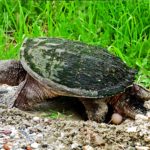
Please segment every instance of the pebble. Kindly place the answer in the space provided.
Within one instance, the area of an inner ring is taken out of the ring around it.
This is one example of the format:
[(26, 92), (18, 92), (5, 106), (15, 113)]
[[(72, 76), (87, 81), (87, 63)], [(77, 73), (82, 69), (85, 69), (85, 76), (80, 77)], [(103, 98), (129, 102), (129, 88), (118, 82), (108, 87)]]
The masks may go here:
[(83, 150), (94, 150), (94, 148), (89, 145), (85, 145), (87, 146), (83, 146)]
[(148, 117), (141, 114), (138, 114), (135, 116), (135, 120), (142, 120), (147, 121), (148, 119)]
[(135, 146), (136, 150), (149, 150), (149, 147), (143, 146), (136, 146), (136, 148)]
[(29, 145), (27, 145), (26, 148), (26, 150), (32, 150), (31, 146)]
[(127, 130), (128, 134), (130, 132), (137, 132), (137, 127), (133, 127), (135, 126), (132, 127), (128, 127)]
[(150, 118), (150, 112), (147, 112), (146, 116), (147, 116), (149, 120)]
[(150, 135), (145, 137), (144, 136), (144, 140), (147, 142), (150, 142)]
[(39, 143), (42, 139), (43, 142), (43, 135), (44, 134), (40, 133), (36, 135), (35, 134), (36, 139), (37, 140), (35, 141)]
[(43, 148), (47, 148), (48, 146), (48, 144), (44, 143), (44, 145), (43, 143), (41, 147)]
[(6, 143), (3, 145), (3, 149), (6, 150), (11, 150), (11, 146), (7, 143)]
[(0, 144), (0, 148), (4, 147), (2, 146), (4, 145)]
[(39, 144), (35, 142), (31, 144), (31, 148), (37, 149), (39, 146)]
[(48, 118), (44, 118), (44, 122), (46, 123), (50, 121), (49, 120)]
[(75, 142), (71, 145), (71, 149), (75, 149), (80, 145), (76, 142)]
[(99, 146), (105, 144), (106, 141), (101, 137), (100, 136), (96, 136), (94, 142), (95, 145)]
[(144, 102), (144, 107), (148, 109), (150, 109), (150, 100)]
[(65, 148), (64, 144), (60, 144), (62, 143), (58, 144), (57, 149), (57, 150), (61, 150), (65, 149)]
[(33, 117), (33, 121), (38, 122), (40, 121), (40, 118), (38, 117)]

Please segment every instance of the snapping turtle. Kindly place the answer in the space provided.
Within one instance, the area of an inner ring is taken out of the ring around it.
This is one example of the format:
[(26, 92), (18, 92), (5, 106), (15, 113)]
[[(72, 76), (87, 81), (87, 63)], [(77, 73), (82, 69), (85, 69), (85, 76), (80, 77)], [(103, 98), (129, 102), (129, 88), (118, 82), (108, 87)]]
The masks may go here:
[(147, 109), (143, 107), (143, 101), (150, 99), (150, 92), (146, 89), (138, 85), (133, 84), (136, 72), (136, 71), (130, 68), (117, 57), (107, 52), (106, 50), (99, 47), (90, 45), (80, 42), (56, 38), (33, 38), (29, 39), (26, 39), (22, 45), (20, 55), (20, 61), (12, 60), (0, 61), (0, 82), (14, 86), (15, 85), (19, 85), (17, 90), (12, 99), (13, 103), (9, 106), (27, 110), (33, 108), (35, 104), (42, 102), (44, 100), (59, 96), (77, 97), (84, 105), (89, 119), (100, 122), (105, 119), (109, 106), (115, 112), (127, 117), (135, 118), (135, 113), (145, 113)]

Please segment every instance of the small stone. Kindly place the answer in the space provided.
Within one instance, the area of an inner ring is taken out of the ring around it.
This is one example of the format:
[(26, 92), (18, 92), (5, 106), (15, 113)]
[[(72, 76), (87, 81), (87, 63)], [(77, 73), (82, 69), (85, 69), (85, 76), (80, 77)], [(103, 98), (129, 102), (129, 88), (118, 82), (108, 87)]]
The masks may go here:
[(6, 143), (3, 145), (4, 150), (10, 150), (10, 145)]
[(17, 130), (13, 129), (11, 135), (10, 133), (10, 138), (16, 138), (16, 136), (18, 136)]
[(147, 112), (146, 116), (150, 119), (150, 112)]
[(137, 127), (128, 127), (127, 130), (127, 132), (136, 132), (137, 131)]
[(142, 145), (138, 142), (135, 142), (136, 147), (137, 146), (141, 146)]
[(10, 134), (10, 138), (15, 138), (15, 134), (11, 133), (13, 134)]
[(39, 122), (40, 118), (38, 117), (33, 117), (33, 121), (38, 122)]
[(23, 124), (25, 125), (25, 128), (27, 128), (31, 126), (30, 122), (26, 120), (23, 120)]
[(42, 144), (42, 148), (47, 148), (48, 146), (48, 144)]
[(64, 132), (61, 132), (61, 137), (62, 139), (65, 135)]
[(30, 145), (27, 145), (27, 146), (23, 144), (24, 145), (21, 145), (22, 150), (23, 149), (28, 149), (26, 148)]
[(59, 144), (57, 148), (59, 149), (57, 150), (61, 150), (66, 148), (65, 147), (64, 144)]
[(135, 147), (130, 146), (125, 150), (135, 150)]
[(76, 142), (75, 142), (71, 145), (71, 149), (75, 149), (80, 145)]
[(9, 130), (3, 130), (1, 131), (0, 132), (1, 133), (7, 135), (9, 135), (13, 132)]
[(40, 133), (34, 136), (36, 137), (36, 142), (40, 143), (43, 139), (43, 135), (44, 134)]
[(104, 127), (105, 129), (106, 125), (105, 123), (101, 123), (100, 125), (103, 129)]
[(26, 150), (32, 150), (31, 146), (29, 145), (27, 145), (26, 148)]
[(42, 140), (43, 139), (43, 135), (44, 134), (40, 133), (36, 135), (36, 138)]
[(135, 116), (135, 120), (142, 120), (147, 121), (148, 119), (148, 117), (141, 114), (138, 114)]
[(150, 109), (150, 100), (144, 102), (144, 107), (148, 109)]
[(48, 118), (44, 118), (44, 122), (46, 123), (50, 121), (49, 120)]
[(93, 143), (98, 146), (105, 144), (106, 141), (101, 137), (97, 136), (96, 135), (94, 142)]
[(135, 146), (136, 150), (149, 150), (149, 147), (143, 146), (136, 146), (136, 148)]
[(94, 148), (89, 145), (86, 145), (82, 147), (83, 149), (84, 150), (94, 150)]
[(35, 142), (36, 143), (32, 143), (31, 146), (31, 148), (35, 148), (35, 149), (39, 147), (39, 144)]
[(1, 143), (0, 145), (0, 149), (2, 149), (3, 145)]
[(56, 138), (54, 136), (50, 136), (52, 137), (47, 138), (47, 142), (50, 144), (56, 141)]
[(146, 142), (150, 142), (150, 136), (146, 136), (148, 137), (144, 137), (144, 139)]

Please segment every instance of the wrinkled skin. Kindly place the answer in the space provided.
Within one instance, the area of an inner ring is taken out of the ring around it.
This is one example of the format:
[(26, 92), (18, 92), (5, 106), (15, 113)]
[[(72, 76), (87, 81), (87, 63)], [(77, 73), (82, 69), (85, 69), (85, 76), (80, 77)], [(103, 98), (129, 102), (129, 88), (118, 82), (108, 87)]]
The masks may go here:
[[(67, 93), (65, 94), (58, 91), (53, 91), (53, 89), (42, 84), (30, 76), (23, 68), (20, 62), (18, 61), (13, 60), (10, 60), (6, 61), (0, 61), (0, 83), (5, 84), (7, 84), (13, 86), (19, 85), (17, 91), (10, 101), (10, 103), (12, 103), (11, 107), (17, 107), (23, 110), (27, 110), (34, 109), (34, 106), (39, 103), (47, 99), (50, 99), (54, 97), (61, 96), (68, 96)], [(93, 120), (99, 122), (105, 121), (110, 108), (111, 108), (113, 114), (115, 111), (125, 117), (129, 117), (133, 119), (134, 119), (136, 114), (139, 113), (145, 114), (147, 110), (143, 106), (144, 101), (149, 100), (150, 98), (150, 91), (138, 85), (134, 84), (129, 87), (122, 93), (117, 94), (111, 97), (107, 97), (103, 99), (95, 99), (79, 98), (79, 99), (85, 107), (88, 118), (88, 119)]]

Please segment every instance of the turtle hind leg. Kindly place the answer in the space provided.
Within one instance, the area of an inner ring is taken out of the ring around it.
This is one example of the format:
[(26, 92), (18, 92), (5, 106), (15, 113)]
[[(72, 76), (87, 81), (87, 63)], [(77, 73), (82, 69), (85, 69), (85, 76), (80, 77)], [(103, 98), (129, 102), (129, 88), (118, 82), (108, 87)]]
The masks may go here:
[(47, 87), (41, 84), (29, 75), (27, 75), (25, 79), (22, 83), (20, 83), (19, 87), (16, 93), (15, 94), (14, 98), (15, 100), (14, 107), (15, 107), (25, 110), (30, 110), (34, 109), (35, 106), (36, 108), (36, 104), (37, 104), (44, 101), (45, 100), (49, 98), (55, 97), (58, 95), (54, 93), (56, 92), (51, 91), (48, 87)]
[(24, 80), (26, 75), (26, 71), (23, 68), (20, 62), (21, 61), (13, 60), (0, 60), (0, 83), (3, 84), (7, 84), (12, 86), (19, 85), (19, 83), (23, 81)]
[(108, 111), (108, 107), (105, 101), (105, 99), (85, 99), (81, 98), (80, 100), (83, 104), (85, 108), (87, 115), (88, 119), (91, 120), (98, 122), (104, 122), (106, 118), (106, 115)]

